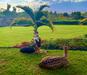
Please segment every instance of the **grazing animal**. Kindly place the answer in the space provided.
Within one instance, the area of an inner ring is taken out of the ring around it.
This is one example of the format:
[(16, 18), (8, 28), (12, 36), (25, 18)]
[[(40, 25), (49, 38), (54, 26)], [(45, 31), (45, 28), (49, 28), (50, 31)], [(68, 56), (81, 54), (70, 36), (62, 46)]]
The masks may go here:
[(55, 69), (65, 67), (68, 65), (67, 54), (68, 47), (66, 45), (64, 48), (64, 56), (63, 57), (55, 56), (54, 57), (50, 56), (46, 57), (42, 59), (39, 65), (41, 68), (51, 69)]

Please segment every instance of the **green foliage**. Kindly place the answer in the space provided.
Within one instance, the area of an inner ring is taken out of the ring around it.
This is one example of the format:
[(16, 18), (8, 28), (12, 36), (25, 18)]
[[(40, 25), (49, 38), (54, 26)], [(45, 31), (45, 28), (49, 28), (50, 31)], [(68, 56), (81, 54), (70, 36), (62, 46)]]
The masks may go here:
[(29, 7), (25, 6), (24, 7), (22, 6), (17, 6), (17, 7), (22, 9), (30, 16), (33, 21), (34, 22), (35, 22), (35, 18), (33, 10)]
[(87, 50), (87, 39), (75, 38), (73, 39), (65, 39), (51, 40), (47, 41), (42, 44), (42, 48), (49, 49), (63, 49), (63, 47), (64, 45), (69, 46), (70, 49), (73, 50)]
[(64, 18), (65, 17), (69, 17), (70, 15), (66, 12), (67, 13), (63, 13)]
[(53, 24), (60, 25), (80, 25), (80, 21), (76, 20), (63, 20), (59, 21), (53, 22)]
[[(51, 25), (53, 25), (50, 21), (46, 12), (45, 14), (42, 10), (46, 7), (50, 7), (47, 5), (44, 5), (40, 6), (39, 10), (34, 12), (30, 7), (26, 6), (17, 6), (17, 7), (22, 9), (30, 16), (32, 20), (34, 25), (32, 25), (36, 31), (40, 26), (44, 25), (48, 25), (53, 31), (53, 26)], [(43, 16), (46, 17), (45, 22), (42, 20), (41, 19)]]
[(42, 12), (42, 10), (46, 7), (50, 7), (47, 5), (42, 5), (41, 7), (40, 5), (39, 11)]
[(72, 18), (79, 20), (79, 19), (83, 19), (84, 18), (81, 14), (81, 12), (72, 12), (71, 14)]
[(87, 38), (87, 34), (85, 34), (84, 37)]
[(11, 5), (9, 4), (7, 4), (7, 10), (9, 11), (11, 7)]

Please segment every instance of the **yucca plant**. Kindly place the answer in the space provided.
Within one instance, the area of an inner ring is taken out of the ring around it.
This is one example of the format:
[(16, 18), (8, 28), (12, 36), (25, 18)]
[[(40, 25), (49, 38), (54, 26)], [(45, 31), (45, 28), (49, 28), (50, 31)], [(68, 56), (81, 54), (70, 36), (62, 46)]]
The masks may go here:
[[(39, 35), (38, 30), (39, 27), (45, 25), (50, 27), (53, 32), (53, 25), (51, 21), (49, 19), (49, 15), (48, 14), (43, 12), (43, 9), (46, 7), (50, 7), (47, 5), (41, 5), (39, 9), (37, 11), (33, 11), (33, 9), (27, 6), (17, 6), (17, 8), (20, 8), (24, 10), (30, 17), (28, 17), (32, 19), (32, 25), (34, 29), (34, 38), (36, 38), (40, 39)], [(38, 49), (39, 48), (41, 47), (37, 45)], [(13, 24), (14, 24), (14, 23), (13, 22)], [(36, 44), (37, 44), (37, 43), (36, 42)]]

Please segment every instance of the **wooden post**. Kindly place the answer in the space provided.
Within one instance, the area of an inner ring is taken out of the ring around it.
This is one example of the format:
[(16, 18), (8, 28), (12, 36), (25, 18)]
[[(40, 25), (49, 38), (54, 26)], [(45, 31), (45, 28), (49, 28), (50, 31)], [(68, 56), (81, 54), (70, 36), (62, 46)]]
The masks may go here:
[(64, 53), (64, 57), (67, 57), (69, 55), (67, 53), (69, 52), (67, 52), (69, 48), (68, 46), (63, 46)]

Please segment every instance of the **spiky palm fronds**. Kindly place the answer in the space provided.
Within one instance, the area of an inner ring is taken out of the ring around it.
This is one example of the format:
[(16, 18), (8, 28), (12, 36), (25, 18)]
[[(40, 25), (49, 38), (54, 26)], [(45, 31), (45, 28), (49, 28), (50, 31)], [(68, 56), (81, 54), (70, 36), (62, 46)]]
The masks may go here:
[(40, 7), (36, 13), (35, 16), (36, 20), (40, 20), (40, 17), (41, 19), (44, 15), (47, 19), (48, 18), (48, 14), (44, 13), (42, 10), (47, 7), (50, 7), (47, 5), (44, 5), (40, 6)]
[(33, 21), (34, 23), (35, 21), (35, 16), (33, 11), (30, 7), (26, 6), (17, 6), (17, 7), (22, 9), (30, 16)]
[(47, 18), (48, 18), (48, 14), (47, 14), (43, 12), (36, 12), (35, 14), (35, 18), (37, 21), (41, 19), (43, 16)]
[(40, 12), (45, 8), (50, 6), (47, 5), (44, 5), (40, 6), (40, 7), (38, 11)]
[[(40, 7), (37, 12), (34, 12), (30, 7), (26, 6), (17, 6), (17, 7), (22, 9), (29, 15), (32, 20), (34, 29), (37, 31), (37, 29), (41, 26), (46, 25), (44, 26), (49, 26), (53, 31), (53, 25), (51, 21), (49, 20), (48, 15), (48, 14), (43, 12), (42, 10), (46, 7), (50, 7), (47, 5), (44, 5), (40, 6)], [(44, 17), (45, 17), (45, 19), (41, 19)]]
[(37, 27), (36, 30), (40, 27), (43, 26), (49, 26), (47, 27), (51, 28), (52, 32), (53, 30), (53, 26), (52, 22), (45, 18), (43, 19), (42, 19), (36, 22)]

